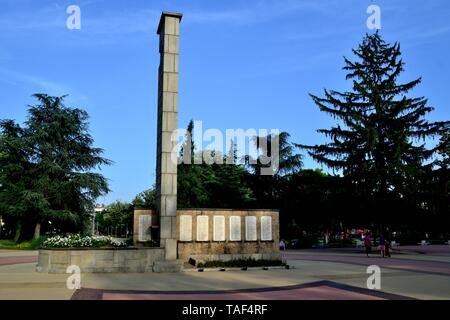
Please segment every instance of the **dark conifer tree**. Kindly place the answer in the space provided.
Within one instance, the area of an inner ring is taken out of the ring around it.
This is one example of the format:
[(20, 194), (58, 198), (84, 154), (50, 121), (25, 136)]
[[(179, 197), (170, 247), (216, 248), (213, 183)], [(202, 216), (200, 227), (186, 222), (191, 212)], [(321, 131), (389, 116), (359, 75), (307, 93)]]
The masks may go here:
[(81, 109), (65, 107), (64, 102), (64, 97), (55, 97), (44, 94), (34, 94), (39, 104), (29, 107), (28, 112), (28, 118), (23, 129), (12, 120), (1, 120), (0, 125), (0, 131), (3, 135), (0, 144), (0, 162), (2, 166), (0, 181), (2, 194), (0, 198), (1, 205), (10, 216), (16, 216), (19, 222), (25, 220), (35, 223), (35, 238), (40, 237), (41, 223), (51, 221), (63, 231), (80, 231), (89, 220), (95, 200), (109, 191), (107, 181), (100, 173), (92, 171), (98, 169), (103, 165), (107, 165), (112, 162), (102, 157), (103, 150), (92, 146), (94, 141), (88, 130), (88, 114)]
[(347, 71), (346, 80), (352, 81), (352, 90), (344, 92), (324, 90), (324, 97), (311, 95), (314, 102), (320, 109), (339, 121), (333, 128), (317, 130), (329, 138), (329, 142), (321, 145), (303, 146), (315, 160), (344, 175), (351, 183), (354, 192), (368, 201), (372, 199), (379, 203), (387, 199), (398, 199), (415, 192), (426, 163), (430, 163), (437, 150), (426, 148), (425, 140), (440, 134), (448, 128), (450, 122), (429, 122), (424, 117), (434, 109), (429, 106), (426, 97), (409, 97), (409, 92), (421, 82), (421, 78), (405, 83), (399, 83), (399, 77), (404, 70), (404, 64), (401, 55), (399, 43), (387, 44), (378, 33), (366, 36), (358, 48), (352, 51), (356, 57), (355, 61), (345, 58), (345, 65), (343, 69)]

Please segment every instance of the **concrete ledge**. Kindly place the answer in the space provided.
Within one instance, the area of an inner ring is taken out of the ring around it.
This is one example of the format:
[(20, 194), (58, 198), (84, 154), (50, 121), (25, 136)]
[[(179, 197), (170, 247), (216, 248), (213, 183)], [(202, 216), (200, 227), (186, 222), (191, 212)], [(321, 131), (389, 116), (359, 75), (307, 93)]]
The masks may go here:
[[(274, 269), (281, 270), (286, 270), (286, 266), (269, 266), (265, 267), (268, 269), (264, 270), (263, 267), (247, 267), (247, 270), (242, 270), (242, 268), (236, 267), (224, 267), (225, 271), (235, 271), (242, 272), (253, 271), (257, 271), (276, 270)], [(221, 269), (223, 268), (201, 268), (204, 270), (201, 272), (223, 272)], [(199, 268), (187, 268), (182, 270), (182, 272), (187, 272), (185, 273), (194, 272), (199, 272)]]
[(189, 258), (195, 260), (196, 265), (199, 263), (204, 263), (208, 261), (228, 261), (242, 259), (266, 260), (281, 260), (281, 253), (255, 253), (253, 254), (206, 254), (190, 255)]
[(67, 267), (74, 265), (80, 267), (81, 272), (96, 273), (124, 272), (135, 273), (152, 272), (155, 263), (164, 259), (164, 248), (150, 248), (110, 249), (78, 249), (59, 249), (43, 249), (39, 250), (38, 263), (36, 267), (36, 272), (49, 273), (66, 273)]
[(153, 266), (153, 272), (158, 273), (170, 273), (181, 272), (183, 269), (183, 261), (181, 260), (167, 260), (165, 261), (155, 261), (154, 265)]

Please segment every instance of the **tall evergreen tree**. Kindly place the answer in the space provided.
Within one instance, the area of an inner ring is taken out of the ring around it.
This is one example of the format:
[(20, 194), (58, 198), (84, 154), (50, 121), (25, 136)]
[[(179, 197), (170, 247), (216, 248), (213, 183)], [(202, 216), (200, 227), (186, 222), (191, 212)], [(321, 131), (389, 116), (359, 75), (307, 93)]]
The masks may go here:
[(357, 49), (352, 50), (356, 58), (355, 62), (345, 58), (345, 65), (343, 69), (347, 71), (346, 79), (352, 81), (352, 91), (341, 92), (324, 89), (324, 97), (311, 95), (314, 102), (319, 108), (339, 121), (337, 125), (329, 129), (321, 129), (317, 131), (324, 134), (332, 141), (324, 144), (312, 146), (298, 145), (309, 150), (310, 155), (317, 161), (343, 174), (352, 184), (356, 193), (371, 199), (393, 198), (397, 199), (416, 191), (415, 187), (423, 172), (425, 163), (429, 162), (436, 153), (437, 149), (430, 149), (425, 146), (425, 139), (435, 136), (446, 130), (450, 122), (429, 122), (424, 117), (433, 110), (424, 97), (407, 97), (408, 93), (421, 82), (421, 78), (405, 83), (399, 83), (399, 77), (404, 69), (404, 63), (401, 58), (400, 45), (396, 43), (392, 45), (385, 42), (378, 32), (366, 36)]
[(191, 119), (188, 125), (185, 139), (180, 151), (180, 157), (184, 161), (177, 166), (178, 175), (177, 173), (177, 199), (178, 207), (182, 208), (207, 207), (210, 200), (208, 191), (204, 182), (210, 180), (211, 176), (210, 172), (204, 169), (208, 169), (202, 164), (194, 164), (194, 160), (196, 148), (194, 144), (193, 134), (194, 124)]
[(0, 211), (10, 224), (16, 224), (15, 242), (19, 239), (22, 227), (22, 223), (26, 217), (27, 212), (32, 208), (32, 201), (28, 201), (27, 197), (25, 197), (25, 192), (31, 184), (33, 178), (31, 174), (34, 165), (28, 161), (28, 156), (31, 151), (24, 138), (25, 134), (23, 129), (12, 120), (1, 120), (0, 125)]
[[(54, 97), (43, 94), (35, 94), (38, 104), (30, 107), (28, 111), (28, 118), (23, 129), (10, 120), (2, 121), (1, 128), (6, 140), (3, 144), (0, 153), (4, 152), (10, 156), (3, 159), (9, 166), (1, 168), (8, 171), (1, 176), (6, 177), (2, 197), (10, 200), (17, 196), (20, 200), (17, 205), (10, 201), (3, 203), (21, 210), (19, 204), (26, 203), (27, 221), (35, 223), (35, 237), (39, 236), (42, 222), (50, 220), (57, 224), (64, 230), (80, 230), (85, 222), (89, 220), (88, 216), (92, 210), (95, 199), (109, 191), (106, 179), (101, 174), (91, 171), (112, 162), (102, 157), (103, 149), (92, 147), (93, 139), (88, 132), (88, 115), (85, 111), (75, 108), (69, 108), (64, 105), (64, 97)], [(20, 168), (11, 161), (18, 156), (15, 150), (21, 150), (21, 171), (26, 179), (14, 179), (13, 171)]]

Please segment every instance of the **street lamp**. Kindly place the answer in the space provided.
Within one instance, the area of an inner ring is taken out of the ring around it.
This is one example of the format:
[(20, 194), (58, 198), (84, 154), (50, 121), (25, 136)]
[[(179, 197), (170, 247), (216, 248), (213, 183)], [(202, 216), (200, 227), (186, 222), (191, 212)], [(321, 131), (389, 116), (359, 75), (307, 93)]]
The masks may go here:
[(1, 235), (2, 229), (5, 224), (4, 221), (3, 222), (1, 215), (0, 218), (0, 238), (1, 240)]
[(96, 235), (95, 234), (95, 223), (96, 213), (95, 208), (92, 214), (92, 236)]

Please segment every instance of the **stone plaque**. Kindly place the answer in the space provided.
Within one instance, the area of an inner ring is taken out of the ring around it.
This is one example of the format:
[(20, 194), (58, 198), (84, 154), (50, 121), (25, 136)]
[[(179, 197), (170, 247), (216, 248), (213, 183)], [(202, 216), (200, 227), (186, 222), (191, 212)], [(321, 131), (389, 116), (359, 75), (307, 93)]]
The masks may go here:
[(214, 216), (213, 220), (214, 224), (213, 229), (213, 241), (225, 241), (225, 217), (223, 216)]
[(180, 215), (179, 228), (179, 241), (192, 241), (192, 216), (190, 215)]
[(246, 216), (245, 219), (245, 235), (246, 241), (255, 241), (257, 240), (256, 221), (256, 216)]
[(139, 229), (138, 240), (142, 242), (148, 241), (151, 240), (151, 227), (152, 219), (151, 215), (140, 215), (139, 218)]
[(231, 216), (229, 221), (230, 223), (230, 235), (229, 237), (230, 241), (241, 241), (241, 217), (239, 216)]
[(261, 240), (264, 241), (272, 241), (272, 217), (270, 216), (262, 216), (261, 219)]
[(197, 216), (197, 241), (208, 241), (209, 239), (209, 217), (204, 215), (199, 215), (201, 216)]

